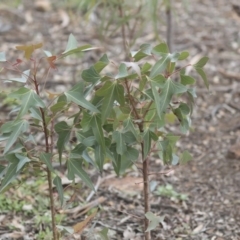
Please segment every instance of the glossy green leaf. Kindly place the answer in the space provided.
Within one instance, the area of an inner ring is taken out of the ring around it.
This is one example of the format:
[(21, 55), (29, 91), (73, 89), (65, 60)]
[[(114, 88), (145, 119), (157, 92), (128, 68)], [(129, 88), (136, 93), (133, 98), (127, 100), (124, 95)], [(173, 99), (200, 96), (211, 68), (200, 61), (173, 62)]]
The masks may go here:
[(127, 69), (127, 67), (125, 63), (121, 63), (119, 67), (119, 71), (117, 75), (116, 74), (115, 79), (118, 79), (127, 77), (129, 75)]
[(91, 50), (93, 49), (97, 49), (88, 44), (86, 45), (84, 45), (80, 47), (79, 48), (78, 43), (76, 39), (73, 35), (74, 34), (70, 34), (69, 36), (67, 45), (65, 50), (62, 54), (60, 58), (66, 57), (66, 56), (80, 52), (85, 51)]
[(0, 62), (6, 62), (6, 59), (5, 52), (0, 52)]
[(29, 109), (30, 113), (31, 113), (31, 117), (34, 119), (36, 119), (40, 121), (41, 123), (42, 121), (42, 117), (40, 109), (35, 107), (33, 107)]
[(104, 170), (103, 169), (104, 162), (105, 158), (105, 155), (103, 150), (100, 145), (97, 145), (95, 148), (95, 159), (96, 163), (99, 168), (100, 171)]
[(126, 145), (124, 141), (124, 137), (123, 133), (118, 131), (114, 131), (112, 135), (113, 139), (116, 143), (116, 150), (117, 154), (122, 155), (123, 155), (127, 148), (126, 149)]
[(173, 96), (173, 95), (186, 92), (188, 89), (183, 85), (179, 83), (173, 81), (169, 78), (164, 85), (164, 86), (160, 94), (160, 108), (158, 111), (159, 114), (160, 112), (160, 116), (164, 113), (170, 102)]
[(184, 52), (181, 52), (178, 58), (178, 60), (182, 61), (180, 60), (186, 60), (184, 59), (188, 58), (189, 54), (187, 51), (182, 51)]
[(137, 143), (137, 140), (135, 136), (131, 131), (128, 131), (123, 133), (124, 141), (127, 145), (131, 145)]
[(0, 192), (8, 186), (16, 177), (18, 173), (17, 171), (18, 167), (19, 159), (14, 155), (16, 154), (9, 154), (11, 155), (6, 155), (5, 157), (9, 162), (8, 166), (7, 167), (4, 172), (5, 172), (4, 178), (2, 179), (0, 188)]
[(196, 80), (195, 82), (195, 79), (187, 75), (183, 75), (181, 74), (180, 76), (181, 80), (181, 84), (186, 85), (190, 85), (195, 84)]
[(156, 87), (156, 84), (153, 82), (151, 82), (151, 86), (154, 99), (156, 107), (157, 113), (159, 117), (160, 118), (161, 118), (162, 112), (160, 111), (161, 109), (161, 105), (162, 103), (160, 101), (160, 96), (158, 91)]
[(202, 57), (197, 63), (193, 65), (195, 68), (203, 68), (205, 66), (209, 59), (208, 57)]
[(94, 67), (90, 67), (89, 69), (83, 70), (82, 75), (81, 75), (84, 81), (85, 80), (86, 82), (90, 82), (94, 84), (98, 82), (99, 80), (100, 82), (101, 77)]
[(24, 71), (21, 75), (21, 78), (12, 78), (6, 80), (8, 81), (12, 81), (10, 82), (14, 81), (15, 82), (26, 83), (28, 79), (30, 74), (30, 70), (28, 70)]
[(115, 100), (122, 106), (124, 106), (125, 102), (124, 91), (124, 87), (120, 84), (116, 84), (115, 87)]
[(101, 231), (97, 232), (97, 236), (98, 234), (101, 239), (102, 240), (110, 240), (108, 236), (108, 230), (110, 230), (106, 227), (104, 227)]
[(10, 135), (6, 144), (5, 147), (3, 154), (5, 154), (13, 145), (18, 139), (19, 135), (29, 130), (29, 125), (28, 121), (24, 120), (18, 120), (14, 122), (12, 122), (12, 124), (11, 135)]
[(129, 131), (132, 132), (136, 140), (139, 140), (139, 134), (136, 129), (133, 123), (131, 118), (126, 118), (128, 119), (124, 120), (123, 125), (124, 125), (124, 129), (125, 131)]
[(128, 68), (132, 68), (134, 72), (138, 75), (138, 76), (141, 81), (142, 76), (141, 75), (141, 70), (139, 66), (136, 62), (124, 62), (124, 63)]
[(72, 172), (71, 173), (70, 175), (74, 174), (73, 173), (79, 176), (84, 183), (90, 188), (93, 190), (95, 190), (93, 184), (91, 180), (85, 171), (83, 170), (81, 161), (78, 159), (69, 159), (67, 163), (68, 171)]
[(146, 214), (145, 212), (145, 216), (149, 221), (149, 225), (146, 231), (147, 232), (151, 231), (155, 229), (159, 226), (159, 223), (164, 219), (161, 217), (159, 217), (155, 215), (151, 212), (147, 212)]
[(160, 44), (154, 47), (152, 51), (154, 54), (158, 54), (158, 53), (162, 54), (163, 53), (164, 54), (168, 54), (169, 53), (169, 49), (166, 43), (160, 43)]
[(175, 154), (172, 155), (172, 160), (171, 164), (174, 166), (178, 164), (179, 162), (179, 157)]
[(201, 77), (202, 78), (207, 89), (209, 89), (209, 83), (207, 79), (206, 75), (203, 69), (201, 68), (196, 67), (195, 69), (197, 72)]
[(52, 154), (50, 153), (40, 153), (39, 158), (42, 162), (46, 164), (47, 168), (52, 172), (54, 172), (54, 170), (51, 162), (52, 158)]
[(131, 56), (136, 60), (134, 61), (138, 61), (147, 56), (150, 56), (151, 54), (152, 48), (150, 44), (143, 44), (140, 46), (140, 50), (138, 51), (133, 51), (131, 52)]
[(82, 130), (85, 132), (89, 130), (90, 126), (90, 122), (93, 116), (88, 113), (89, 112), (84, 111), (83, 114), (81, 122)]
[(95, 70), (99, 73), (100, 72), (108, 65), (109, 61), (109, 60), (106, 54), (104, 54), (99, 60), (98, 62), (94, 64), (94, 66)]
[(147, 62), (145, 63), (144, 64), (141, 68), (141, 73), (145, 73), (149, 71), (151, 69), (152, 65)]
[(62, 53), (65, 53), (77, 48), (78, 47), (78, 43), (76, 39), (73, 34), (70, 34), (69, 36), (67, 45), (65, 51)]
[(65, 105), (66, 107), (67, 102), (63, 101), (60, 101), (58, 102), (52, 106), (50, 107), (50, 111), (51, 110), (53, 114), (55, 114), (64, 110)]
[(190, 161), (191, 159), (192, 161), (192, 157), (190, 153), (186, 150), (184, 150), (180, 157), (180, 162), (182, 163), (186, 163)]
[(113, 87), (113, 82), (109, 81), (105, 81), (104, 85), (96, 91), (96, 95), (99, 96), (105, 96), (110, 92)]
[(30, 108), (33, 107), (38, 107), (45, 108), (45, 104), (44, 103), (41, 99), (33, 90), (23, 87), (18, 90), (14, 92), (9, 94), (9, 97), (16, 98), (22, 100), (22, 103), (20, 107), (20, 112), (19, 110), (18, 117), (20, 118), (27, 113)]
[(104, 149), (105, 151), (105, 143), (103, 131), (102, 127), (101, 116), (99, 115), (94, 115), (90, 123), (93, 132), (95, 137), (96, 137), (96, 140), (101, 147), (103, 151)]
[(169, 141), (170, 140), (166, 139), (160, 142), (161, 147), (161, 151), (160, 156), (165, 164), (168, 164), (172, 162), (173, 153), (172, 146)]
[(15, 155), (19, 160), (18, 165), (16, 171), (17, 172), (18, 172), (23, 168), (25, 164), (31, 161), (26, 155), (16, 153)]
[(104, 123), (106, 119), (110, 114), (112, 110), (114, 102), (116, 97), (115, 92), (115, 84), (112, 84), (111, 88), (108, 89), (108, 93), (107, 91), (106, 94), (103, 100), (101, 108), (101, 115), (102, 123)]
[(159, 61), (157, 61), (151, 70), (150, 74), (150, 78), (154, 78), (155, 77), (159, 74), (163, 73), (167, 68), (168, 64), (169, 64), (171, 59), (171, 55), (170, 54), (166, 54), (168, 55), (162, 57)]
[(151, 148), (151, 143), (150, 130), (148, 129), (146, 129), (143, 134), (143, 145), (144, 145), (143, 147), (144, 159), (146, 158), (149, 153), (149, 152)]
[(60, 177), (58, 176), (56, 176), (53, 181), (54, 186), (55, 185), (59, 195), (60, 203), (61, 201), (61, 207), (63, 204), (64, 196), (63, 191), (62, 182)]
[(66, 97), (67, 97), (68, 101), (72, 101), (78, 105), (89, 110), (93, 112), (99, 112), (99, 110), (92, 104), (84, 98), (83, 93), (83, 84), (79, 83), (81, 84), (78, 84), (73, 88), (65, 93)]
[(121, 158), (121, 160), (120, 173), (123, 173), (130, 167), (138, 160), (139, 152), (140, 151), (132, 147), (130, 147), (128, 146), (126, 150), (122, 156), (120, 156)]
[(180, 103), (179, 107), (178, 107), (184, 115), (188, 115), (190, 113), (190, 109), (188, 105), (185, 103)]
[(57, 147), (59, 155), (59, 160), (61, 164), (63, 150), (65, 149), (65, 145), (69, 140), (69, 139), (71, 132), (71, 127), (67, 125), (68, 124), (64, 121), (60, 121), (62, 122), (57, 123), (54, 128), (57, 134), (58, 134)]

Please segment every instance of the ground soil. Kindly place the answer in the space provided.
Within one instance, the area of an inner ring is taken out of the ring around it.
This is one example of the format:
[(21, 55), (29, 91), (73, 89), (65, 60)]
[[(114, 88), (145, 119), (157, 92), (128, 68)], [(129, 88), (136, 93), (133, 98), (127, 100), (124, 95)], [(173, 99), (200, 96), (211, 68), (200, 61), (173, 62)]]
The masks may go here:
[[(191, 0), (187, 8), (182, 7), (181, 1), (176, 1), (176, 14), (174, 24), (174, 49), (178, 51), (189, 50), (193, 62), (197, 60), (202, 56), (208, 56), (210, 60), (206, 67), (206, 72), (210, 85), (210, 91), (206, 90), (200, 79), (197, 85), (197, 98), (193, 115), (193, 127), (187, 136), (183, 136), (179, 148), (189, 150), (193, 155), (193, 160), (188, 164), (174, 168), (170, 175), (165, 175), (160, 173), (166, 170), (155, 158), (152, 162), (151, 168), (156, 174), (152, 176), (152, 181), (160, 185), (171, 184), (178, 193), (187, 194), (189, 198), (185, 201), (170, 200), (169, 198), (152, 195), (152, 211), (158, 215), (165, 217), (162, 223), (153, 233), (153, 239), (180, 240), (236, 240), (240, 239), (240, 93), (240, 6), (238, 1), (228, 0), (218, 0), (214, 1), (202, 0)], [(30, 1), (24, 1), (19, 9), (0, 8), (0, 33), (1, 51), (7, 51), (11, 57), (15, 54), (14, 46), (32, 42), (44, 41), (46, 49), (64, 50), (68, 35), (72, 32), (81, 44), (89, 43), (96, 46), (102, 46), (103, 49), (85, 55), (83, 60), (70, 59), (62, 63), (65, 68), (60, 67), (53, 80), (48, 85), (49, 89), (58, 90), (64, 90), (78, 79), (78, 71), (87, 67), (101, 56), (102, 52), (107, 51), (114, 61), (123, 60), (122, 47), (122, 38), (118, 35), (103, 40), (96, 34), (98, 26), (96, 21), (90, 22), (86, 26), (81, 15), (75, 15), (61, 7), (57, 7), (39, 9)], [(95, 228), (108, 227), (110, 231), (110, 239), (143, 239), (141, 227), (142, 223), (140, 219), (143, 209), (143, 199), (141, 195), (141, 180), (139, 172), (134, 171), (126, 176), (124, 182), (111, 179), (106, 179), (99, 184), (98, 194), (91, 199), (91, 201), (102, 197), (102, 212), (94, 223)], [(148, 42), (155, 42), (153, 33), (147, 28), (142, 36), (138, 38), (136, 44)], [(73, 220), (69, 214), (69, 225), (74, 224), (84, 217), (76, 214)], [(166, 26), (159, 26), (159, 33), (164, 37)], [(5, 106), (1, 106), (1, 117), (5, 118), (3, 111)], [(84, 239), (93, 239), (89, 235)], [(234, 4), (239, 5), (238, 9)], [(5, 88), (2, 82), (1, 87)]]

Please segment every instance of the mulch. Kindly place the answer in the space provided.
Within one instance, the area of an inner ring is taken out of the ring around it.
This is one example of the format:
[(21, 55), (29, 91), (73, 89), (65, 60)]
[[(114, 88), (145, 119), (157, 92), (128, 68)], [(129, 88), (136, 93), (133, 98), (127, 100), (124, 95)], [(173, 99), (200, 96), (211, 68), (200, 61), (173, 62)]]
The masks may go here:
[[(173, 199), (152, 194), (152, 210), (156, 215), (165, 217), (157, 229), (153, 231), (153, 239), (180, 240), (240, 240), (240, 123), (240, 35), (239, 31), (240, 21), (240, 15), (238, 11), (238, 1), (228, 0), (211, 1), (205, 0), (192, 0), (187, 7), (183, 7), (180, 1), (176, 3), (176, 14), (174, 24), (174, 49), (178, 51), (185, 50), (189, 51), (193, 61), (202, 56), (208, 56), (210, 60), (206, 67), (206, 71), (210, 85), (210, 91), (206, 90), (199, 78), (197, 85), (197, 98), (192, 120), (193, 124), (191, 131), (186, 136), (182, 136), (182, 140), (179, 144), (179, 148), (189, 150), (193, 156), (193, 160), (186, 165), (175, 167), (171, 173), (166, 175), (161, 173), (168, 170), (158, 160), (152, 159), (151, 168), (156, 174), (151, 177), (152, 181), (159, 185), (171, 184), (176, 192), (187, 194), (188, 198), (184, 201)], [(101, 40), (96, 32), (97, 22), (86, 21), (81, 15), (71, 15), (61, 7), (57, 8), (54, 4), (51, 9), (39, 9), (29, 1), (24, 1), (19, 9), (0, 8), (0, 29), (1, 51), (8, 51), (9, 56), (12, 60), (17, 53), (14, 49), (14, 45), (43, 41), (47, 50), (51, 49), (64, 51), (68, 36), (72, 32), (79, 41), (80, 45), (87, 43), (103, 47), (100, 50), (86, 54), (83, 58), (79, 59), (74, 58), (63, 61), (48, 85), (49, 89), (64, 90), (77, 81), (80, 70), (85, 68), (98, 59), (106, 49), (113, 61), (120, 61), (124, 59), (122, 48), (122, 41), (119, 35)], [(93, 222), (95, 229), (109, 228), (110, 239), (143, 239), (141, 227), (142, 223), (141, 218), (143, 211), (143, 199), (141, 195), (141, 188), (140, 173), (135, 170), (128, 173), (124, 183), (120, 183), (103, 178), (98, 188), (98, 192), (90, 201), (103, 197), (101, 214)], [(147, 28), (142, 36), (138, 38), (136, 44), (148, 42), (154, 43), (154, 34)], [(80, 214), (74, 221), (69, 214), (69, 223), (74, 224), (85, 216)], [(165, 26), (160, 27), (159, 31), (162, 37), (165, 33)], [(6, 117), (1, 112), (1, 118)], [(6, 86), (0, 83), (1, 88)], [(86, 239), (92, 239), (89, 235)]]

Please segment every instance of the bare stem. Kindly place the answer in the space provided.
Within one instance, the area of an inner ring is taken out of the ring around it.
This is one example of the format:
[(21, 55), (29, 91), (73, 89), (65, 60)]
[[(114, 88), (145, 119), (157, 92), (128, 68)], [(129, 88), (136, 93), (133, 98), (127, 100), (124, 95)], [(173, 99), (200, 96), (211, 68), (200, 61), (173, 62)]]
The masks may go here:
[[(144, 187), (143, 191), (144, 199), (144, 210), (145, 214), (150, 211), (149, 191), (149, 180), (148, 176), (149, 168), (149, 159), (147, 156), (145, 160), (144, 157), (144, 144), (142, 141), (141, 145), (142, 155), (142, 159), (143, 175)], [(149, 222), (149, 221), (145, 216), (144, 220), (144, 224), (145, 240), (150, 240), (151, 238), (151, 233), (150, 231), (146, 232), (147, 228), (148, 230)]]
[[(53, 240), (58, 240), (58, 236), (55, 219), (55, 209), (53, 193), (52, 186), (52, 175), (51, 171), (47, 168), (47, 177), (49, 189), (50, 204), (51, 214), (52, 227), (53, 235)], [(43, 123), (43, 128), (45, 139), (45, 152), (47, 153), (51, 152), (51, 149), (49, 143), (49, 137), (46, 120), (45, 117), (45, 113), (43, 108), (40, 108), (41, 115)], [(37, 94), (40, 95), (38, 81), (37, 83), (36, 75), (34, 75), (34, 83), (36, 91)]]

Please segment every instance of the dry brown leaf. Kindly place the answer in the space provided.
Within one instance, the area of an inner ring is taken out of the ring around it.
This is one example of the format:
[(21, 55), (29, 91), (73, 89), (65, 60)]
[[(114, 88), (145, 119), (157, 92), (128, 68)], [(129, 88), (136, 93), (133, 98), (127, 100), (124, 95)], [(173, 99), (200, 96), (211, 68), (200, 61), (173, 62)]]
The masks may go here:
[(96, 216), (97, 212), (96, 210), (94, 213), (93, 213), (84, 220), (85, 221), (80, 222), (73, 226), (74, 232), (74, 233), (78, 233), (80, 234), (86, 227), (91, 220), (92, 222), (92, 219)]

